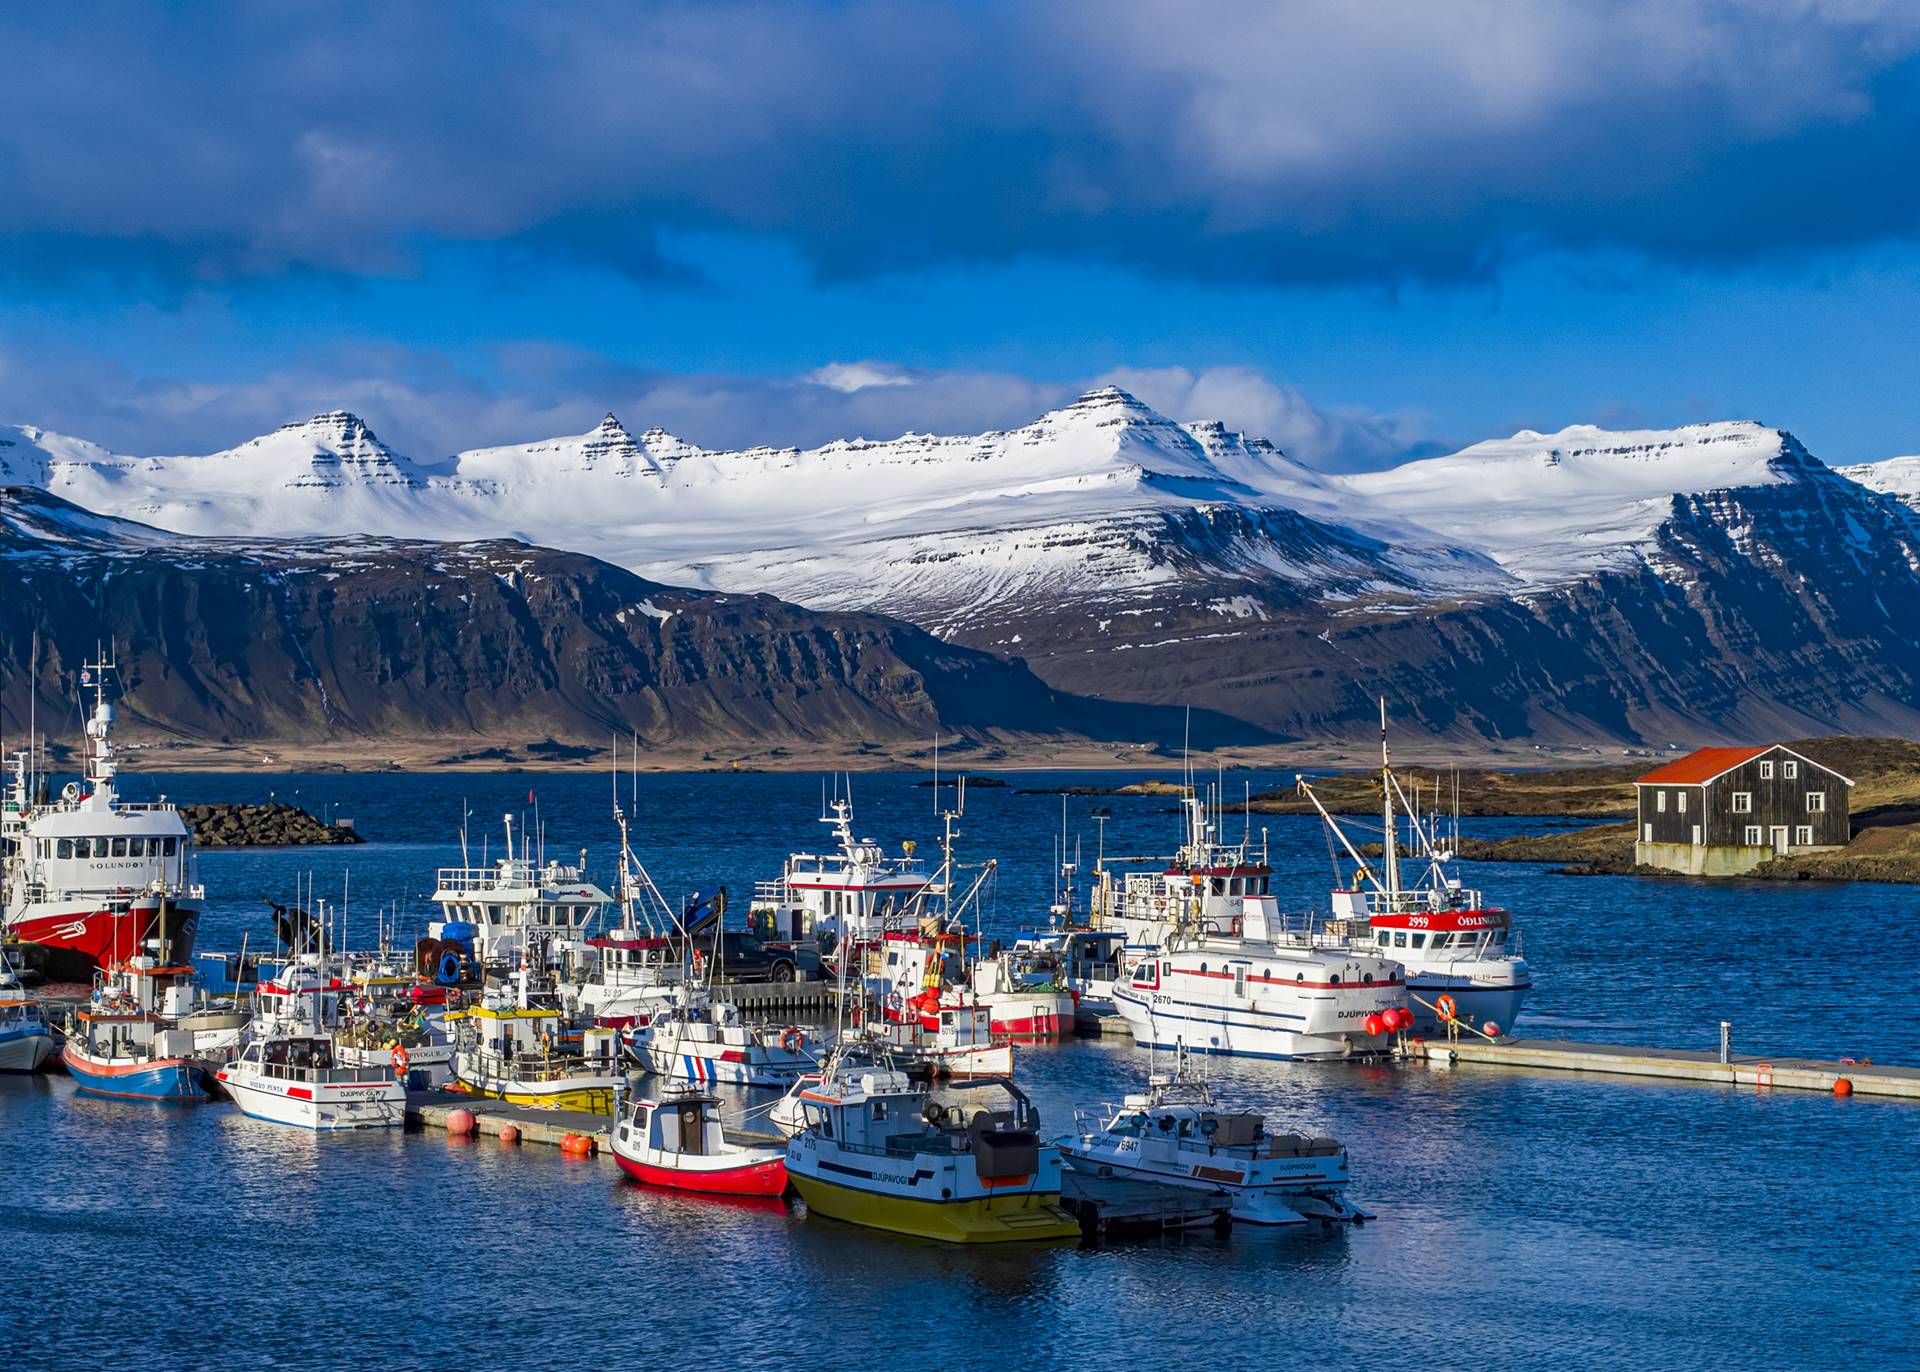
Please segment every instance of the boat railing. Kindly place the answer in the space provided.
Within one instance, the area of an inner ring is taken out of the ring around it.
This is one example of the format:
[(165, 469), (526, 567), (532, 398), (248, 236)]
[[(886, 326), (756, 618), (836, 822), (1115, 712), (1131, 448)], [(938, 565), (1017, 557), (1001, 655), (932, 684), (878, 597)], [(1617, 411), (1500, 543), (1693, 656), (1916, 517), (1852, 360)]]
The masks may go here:
[(437, 870), (436, 884), (438, 892), (455, 894), (496, 893), (503, 891), (585, 884), (585, 878), (580, 867), (551, 863), (543, 867), (517, 863), (482, 867), (446, 867)]
[(388, 1066), (370, 1067), (346, 1066), (318, 1067), (262, 1062), (259, 1069), (262, 1075), (273, 1079), (321, 1084), (381, 1084), (394, 1080), (394, 1072)]

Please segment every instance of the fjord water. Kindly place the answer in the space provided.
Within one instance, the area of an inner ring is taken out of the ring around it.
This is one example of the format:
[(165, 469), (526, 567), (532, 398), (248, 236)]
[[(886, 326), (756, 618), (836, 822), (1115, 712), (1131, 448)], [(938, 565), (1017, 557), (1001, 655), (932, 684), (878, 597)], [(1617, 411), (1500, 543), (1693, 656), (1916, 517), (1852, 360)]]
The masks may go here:
[[(582, 1367), (658, 1364), (1003, 1367), (1203, 1366), (1907, 1368), (1920, 1363), (1913, 1316), (1920, 1305), (1920, 1113), (1908, 1104), (1486, 1071), (1221, 1062), (1213, 1069), (1223, 1094), (1350, 1145), (1357, 1199), (1378, 1221), (1334, 1234), (1252, 1231), (1087, 1249), (958, 1252), (759, 1208), (657, 1194), (619, 1183), (610, 1165), (426, 1133), (320, 1139), (241, 1117), (231, 1106), (151, 1107), (77, 1097), (66, 1078), (0, 1079), (0, 1212), (15, 1282), (0, 1328), (16, 1366), (257, 1367)], [(1537, 981), (1522, 1032), (1710, 1048), (1725, 1017), (1741, 1051), (1912, 1060), (1919, 896), (1903, 887), (1725, 884), (1550, 876), (1543, 868), (1486, 865), (1462, 871), (1518, 916)], [(539, 816), (549, 854), (611, 871), (610, 783), (590, 775), (130, 777), (129, 792), (193, 800), (282, 799), (353, 819), (372, 842), (351, 848), (206, 853), (203, 949), (271, 936), (262, 899), (291, 900), (298, 877), (335, 899), (350, 869), (349, 940), (371, 936), (374, 910), (397, 901), (405, 936), (424, 918), (435, 867), (457, 861), (460, 815), (469, 807), (471, 853), (498, 853), (500, 815)], [(826, 846), (818, 776), (727, 773), (641, 777), (636, 845), (670, 899), (726, 882), (739, 906), (789, 849)], [(962, 826), (963, 859), (1001, 859), (981, 912), (989, 936), (1037, 923), (1050, 899), (1060, 798), (972, 788)], [(1146, 1072), (1147, 1056), (1113, 1040), (1022, 1050), (1019, 1070), (1050, 1128), (1069, 1128), (1074, 1106), (1116, 1098)], [(1102, 806), (1108, 853), (1167, 853), (1179, 838), (1166, 798), (1072, 798), (1065, 809), (1090, 866)], [(920, 776), (855, 776), (860, 834), (931, 853), (938, 825)], [(1318, 907), (1336, 869), (1316, 821), (1254, 816), (1269, 831), (1283, 909)], [(1009, 773), (1013, 788), (1109, 778)], [(1474, 833), (1523, 831), (1541, 821), (1467, 821)], [(1292, 776), (1253, 772), (1255, 790)]]

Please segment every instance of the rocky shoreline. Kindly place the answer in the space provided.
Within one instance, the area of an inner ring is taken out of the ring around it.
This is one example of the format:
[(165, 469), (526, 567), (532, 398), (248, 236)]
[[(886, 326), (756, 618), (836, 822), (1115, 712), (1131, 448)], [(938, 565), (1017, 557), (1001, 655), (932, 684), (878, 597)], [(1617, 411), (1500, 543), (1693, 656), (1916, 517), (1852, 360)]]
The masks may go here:
[[(1635, 863), (1633, 824), (1596, 824), (1553, 834), (1516, 836), (1494, 840), (1463, 838), (1459, 844), (1459, 857), (1475, 861), (1561, 864), (1554, 871), (1566, 875), (1620, 875), (1692, 879), (1666, 869)], [(1715, 880), (1856, 881), (1920, 884), (1920, 824), (1871, 824), (1857, 830), (1851, 842), (1843, 849), (1777, 857), (1738, 877)]]
[(366, 840), (352, 828), (338, 824), (329, 824), (300, 807), (285, 803), (245, 804), (217, 802), (179, 805), (180, 814), (193, 831), (197, 843), (204, 847), (355, 845)]

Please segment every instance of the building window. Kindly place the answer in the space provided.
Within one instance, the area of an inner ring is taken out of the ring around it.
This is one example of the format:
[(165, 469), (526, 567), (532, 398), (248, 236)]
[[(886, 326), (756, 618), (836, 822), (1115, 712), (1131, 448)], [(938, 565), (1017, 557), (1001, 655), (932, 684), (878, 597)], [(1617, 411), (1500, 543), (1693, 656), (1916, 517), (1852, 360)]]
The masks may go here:
[(1796, 830), (1796, 845), (1811, 846), (1813, 842), (1813, 830), (1811, 826), (1799, 826)]
[(1771, 761), (1762, 761), (1759, 765), (1759, 775), (1762, 780), (1771, 780), (1774, 776), (1774, 763)]
[(1744, 828), (1744, 843), (1749, 846), (1759, 846), (1763, 844), (1763, 830), (1761, 826), (1749, 825)]
[(1651, 843), (1653, 840), (1653, 826), (1650, 822), (1643, 825), (1643, 841)]
[(1684, 790), (1676, 791), (1676, 809), (1678, 813), (1684, 814), (1687, 810), (1687, 794)]
[(1743, 791), (1732, 792), (1731, 803), (1732, 812), (1740, 814), (1751, 813), (1752, 809), (1752, 793)]
[(1784, 779), (1797, 779), (1797, 761), (1788, 760), (1782, 763), (1782, 775)]
[(1825, 811), (1825, 791), (1811, 791), (1806, 794), (1806, 808), (1809, 813), (1820, 813)]
[(1667, 810), (1667, 793), (1663, 790), (1656, 792), (1656, 808), (1658, 812), (1663, 813)]
[(1695, 824), (1692, 828), (1692, 837), (1691, 841), (1694, 846), (1700, 846), (1702, 843), (1702, 826)]

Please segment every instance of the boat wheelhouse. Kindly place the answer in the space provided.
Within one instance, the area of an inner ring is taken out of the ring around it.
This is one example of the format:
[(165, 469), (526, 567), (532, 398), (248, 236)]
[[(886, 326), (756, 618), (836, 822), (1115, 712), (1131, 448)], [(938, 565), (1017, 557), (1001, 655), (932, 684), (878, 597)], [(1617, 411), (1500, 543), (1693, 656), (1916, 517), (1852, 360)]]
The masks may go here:
[(803, 1127), (787, 1144), (787, 1174), (811, 1212), (846, 1222), (947, 1242), (976, 1243), (1078, 1239), (1080, 1225), (1060, 1208), (1061, 1158), (1058, 1148), (1040, 1141), (1038, 1112), (1010, 1080), (998, 1078), (933, 1089), (897, 1071), (872, 1070), (831, 1077), (800, 1095)]
[(585, 851), (578, 865), (537, 858), (524, 831), (516, 842), (511, 815), (505, 817), (507, 854), (490, 865), (439, 868), (432, 898), (441, 918), (431, 922), (416, 956), (439, 961), (442, 941), (469, 942), (473, 955), (483, 963), (513, 963), (525, 956), (582, 953), (588, 933), (597, 926), (612, 902), (612, 896), (585, 876)]
[(87, 753), (83, 781), (66, 783), (58, 799), (42, 804), (43, 776), (32, 753), (16, 755), (0, 820), (0, 884), (4, 884), (4, 927), (9, 938), (46, 949), (46, 974), (52, 980), (87, 981), (99, 966), (136, 956), (156, 940), (167, 960), (190, 958), (203, 888), (196, 882), (193, 834), (173, 804), (124, 802), (118, 794), (118, 766), (111, 737), (115, 713), (104, 692), (113, 662), (88, 663), (81, 684), (93, 686), (95, 703), (86, 725)]
[(749, 927), (764, 941), (778, 943), (815, 941), (830, 947), (843, 939), (864, 943), (876, 939), (887, 930), (909, 928), (917, 921), (921, 899), (932, 878), (914, 856), (916, 844), (904, 841), (900, 857), (891, 857), (872, 839), (855, 839), (851, 799), (836, 797), (819, 821), (832, 827), (838, 846), (830, 853), (793, 853), (788, 857), (778, 880), (757, 883), (749, 914)]

